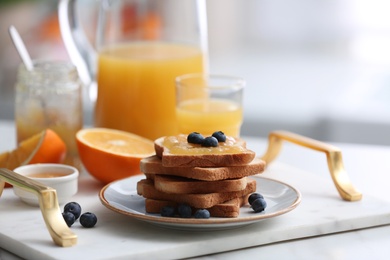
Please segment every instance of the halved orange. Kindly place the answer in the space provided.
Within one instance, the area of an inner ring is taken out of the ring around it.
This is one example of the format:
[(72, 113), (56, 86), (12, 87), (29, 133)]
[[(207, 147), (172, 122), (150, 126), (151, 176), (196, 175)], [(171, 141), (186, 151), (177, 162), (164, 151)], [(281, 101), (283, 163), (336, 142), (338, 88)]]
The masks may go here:
[(77, 132), (76, 139), (79, 155), (84, 166), (89, 173), (97, 179), (104, 183), (109, 183), (115, 180), (121, 179), (141, 173), (139, 165), (141, 159), (155, 154), (153, 141), (131, 133), (123, 131), (105, 128), (91, 128), (87, 129), (83, 129)]
[(16, 149), (2, 153), (0, 155), (0, 168), (6, 168), (10, 170), (13, 170), (18, 167), (23, 165), (37, 163), (62, 163), (66, 155), (66, 146), (62, 139), (53, 131), (49, 129), (47, 129), (21, 142)]

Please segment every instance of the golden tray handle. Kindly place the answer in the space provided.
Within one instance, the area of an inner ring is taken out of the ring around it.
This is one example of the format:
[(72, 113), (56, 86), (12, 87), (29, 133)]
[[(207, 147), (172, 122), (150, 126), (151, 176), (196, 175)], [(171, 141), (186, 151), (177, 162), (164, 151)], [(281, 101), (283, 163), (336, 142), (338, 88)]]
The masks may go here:
[(0, 168), (0, 197), (6, 182), (30, 192), (31, 192), (37, 195), (39, 200), (39, 205), (47, 228), (55, 244), (64, 247), (74, 246), (77, 242), (77, 235), (73, 233), (67, 225), (62, 215), (58, 202), (56, 190), (26, 177), (4, 168)]
[(322, 152), (326, 153), (329, 171), (337, 190), (342, 198), (347, 201), (357, 201), (362, 199), (362, 194), (355, 189), (350, 181), (349, 177), (344, 168), (341, 150), (335, 146), (331, 145), (306, 137), (286, 131), (274, 131), (269, 134), (268, 140), (269, 142), (266, 153), (261, 157), (267, 164), (273, 161), (278, 155), (282, 147), (282, 142), (283, 140)]

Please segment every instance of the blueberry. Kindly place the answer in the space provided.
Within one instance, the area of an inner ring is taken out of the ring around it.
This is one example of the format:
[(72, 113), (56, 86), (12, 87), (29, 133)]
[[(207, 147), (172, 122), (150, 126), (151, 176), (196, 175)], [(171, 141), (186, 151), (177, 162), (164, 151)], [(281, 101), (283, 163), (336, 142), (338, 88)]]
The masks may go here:
[(83, 213), (80, 217), (80, 223), (83, 227), (90, 228), (94, 227), (97, 222), (97, 218), (95, 214), (90, 212), (85, 212), (87, 213)]
[(265, 200), (263, 199), (265, 198), (257, 198), (257, 199), (253, 201), (251, 206), (252, 208), (256, 213), (264, 211), (265, 207), (266, 209), (267, 204)]
[(200, 133), (196, 132), (194, 132), (190, 133), (187, 137), (187, 142), (189, 143), (198, 144), (202, 144), (204, 140), (204, 138)]
[(164, 206), (161, 210), (161, 216), (168, 217), (174, 217), (175, 213), (175, 207), (171, 206)]
[(210, 212), (206, 209), (200, 209), (196, 211), (194, 215), (194, 217), (200, 219), (198, 218), (202, 218), (206, 219), (210, 218)]
[(73, 214), (69, 212), (63, 212), (62, 215), (68, 227), (71, 227), (74, 223), (76, 219), (75, 218), (74, 214)]
[(225, 142), (226, 140), (226, 135), (221, 131), (217, 131), (213, 133), (212, 136), (216, 138), (219, 142)]
[(192, 210), (190, 206), (186, 204), (180, 204), (178, 207), (178, 213), (180, 217), (185, 218), (190, 218), (192, 215)]
[(253, 201), (259, 198), (264, 198), (261, 194), (257, 193), (253, 193), (249, 196), (248, 201), (251, 206), (253, 202)]
[(76, 202), (68, 202), (64, 207), (64, 212), (68, 212), (72, 213), (75, 217), (76, 221), (80, 216), (81, 212), (81, 206)]
[(206, 137), (202, 143), (202, 146), (207, 147), (216, 147), (218, 146), (218, 142), (217, 138), (216, 138), (212, 136), (208, 137)]

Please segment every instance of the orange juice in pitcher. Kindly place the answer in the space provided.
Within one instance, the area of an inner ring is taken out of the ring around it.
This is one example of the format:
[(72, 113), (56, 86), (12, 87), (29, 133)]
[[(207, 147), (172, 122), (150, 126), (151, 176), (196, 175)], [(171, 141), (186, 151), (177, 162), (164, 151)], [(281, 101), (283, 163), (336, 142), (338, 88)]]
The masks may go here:
[(204, 57), (200, 49), (183, 45), (163, 43), (130, 43), (132, 44), (120, 45), (104, 49), (99, 53), (97, 79), (98, 93), (95, 111), (95, 125), (105, 127), (123, 130), (154, 139), (164, 135), (174, 135), (178, 133), (175, 111), (175, 77), (192, 72), (203, 72)]
[[(97, 86), (97, 93), (96, 100), (92, 99), (92, 103), (95, 107), (93, 116), (95, 126), (118, 129), (130, 132), (152, 139), (167, 135), (174, 135), (178, 133), (175, 109), (175, 78), (183, 74), (207, 72), (208, 59), (207, 16), (205, 0), (188, 0), (184, 1), (170, 0), (126, 0), (94, 1), (98, 6), (96, 16), (96, 25), (94, 31), (84, 34), (81, 25), (83, 19), (79, 18), (78, 0), (59, 0), (59, 18), (62, 37), (66, 48), (71, 59), (77, 67), (81, 78), (86, 85), (92, 87)], [(94, 39), (95, 43), (88, 42), (89, 39)]]

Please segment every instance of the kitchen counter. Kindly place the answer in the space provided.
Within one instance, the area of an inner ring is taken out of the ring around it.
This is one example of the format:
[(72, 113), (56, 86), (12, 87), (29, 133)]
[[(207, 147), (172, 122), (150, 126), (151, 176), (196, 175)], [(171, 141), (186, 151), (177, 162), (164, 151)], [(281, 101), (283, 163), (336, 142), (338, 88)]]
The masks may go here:
[[(75, 253), (88, 252), (88, 248), (95, 238), (96, 242), (107, 249), (96, 255), (73, 255), (77, 258), (106, 259), (115, 256), (128, 259), (151, 255), (155, 251), (159, 258), (169, 258), (192, 257), (198, 259), (235, 259), (243, 257), (257, 259), (388, 259), (390, 252), (388, 245), (390, 241), (390, 192), (388, 188), (390, 167), (390, 146), (355, 145), (339, 143), (333, 144), (342, 149), (344, 164), (354, 186), (363, 193), (363, 200), (359, 202), (346, 202), (341, 200), (331, 183), (324, 154), (286, 143), (280, 155), (264, 174), (266, 177), (279, 179), (294, 186), (302, 192), (302, 203), (293, 211), (268, 222), (258, 223), (241, 228), (232, 230), (191, 234), (184, 232), (158, 228), (146, 223), (139, 222), (113, 212), (102, 206), (96, 194), (103, 186), (83, 171), (79, 186), (80, 190), (75, 199), (79, 200), (93, 211), (97, 211), (100, 222), (94, 229), (86, 230), (76, 227), (72, 230), (79, 235), (79, 244), (69, 249), (56, 247), (52, 245), (47, 231), (38, 236), (31, 235), (36, 227), (45, 228), (36, 208), (27, 207), (15, 197), (10, 189), (6, 190), (0, 199), (0, 220), (0, 259), (18, 259), (18, 255), (24, 255), (32, 249), (31, 257), (43, 252), (41, 257), (46, 257), (45, 253), (57, 253), (56, 258), (64, 258), (72, 249)], [(13, 121), (0, 121), (0, 151), (12, 149), (15, 143)], [(258, 155), (263, 154), (267, 146), (267, 141), (260, 138), (245, 138), (250, 148), (256, 151)], [(10, 223), (6, 213), (7, 209), (23, 213), (25, 217), (15, 216), (15, 223)], [(301, 228), (297, 225), (309, 211), (313, 214)], [(148, 254), (132, 254), (131, 250), (138, 251), (149, 246)], [(5, 233), (10, 229), (10, 225), (15, 225), (16, 234)], [(358, 210), (360, 206), (365, 211), (348, 215), (348, 211)], [(327, 202), (316, 206), (313, 202), (322, 200)], [(274, 238), (266, 232), (276, 230)], [(133, 236), (125, 231), (132, 230), (138, 237)], [(116, 247), (104, 241), (116, 241)], [(308, 180), (321, 180), (321, 183), (313, 183)], [(32, 222), (29, 218), (36, 215), (37, 219)], [(281, 227), (289, 228), (283, 234)], [(240, 238), (234, 246), (234, 237)], [(152, 239), (154, 231), (157, 239)], [(179, 252), (185, 249), (189, 253)], [(122, 248), (117, 243), (124, 243)], [(309, 181), (301, 181), (302, 177)], [(316, 221), (319, 225), (315, 229)], [(29, 226), (25, 223), (34, 223)], [(110, 251), (113, 247), (116, 251)]]

